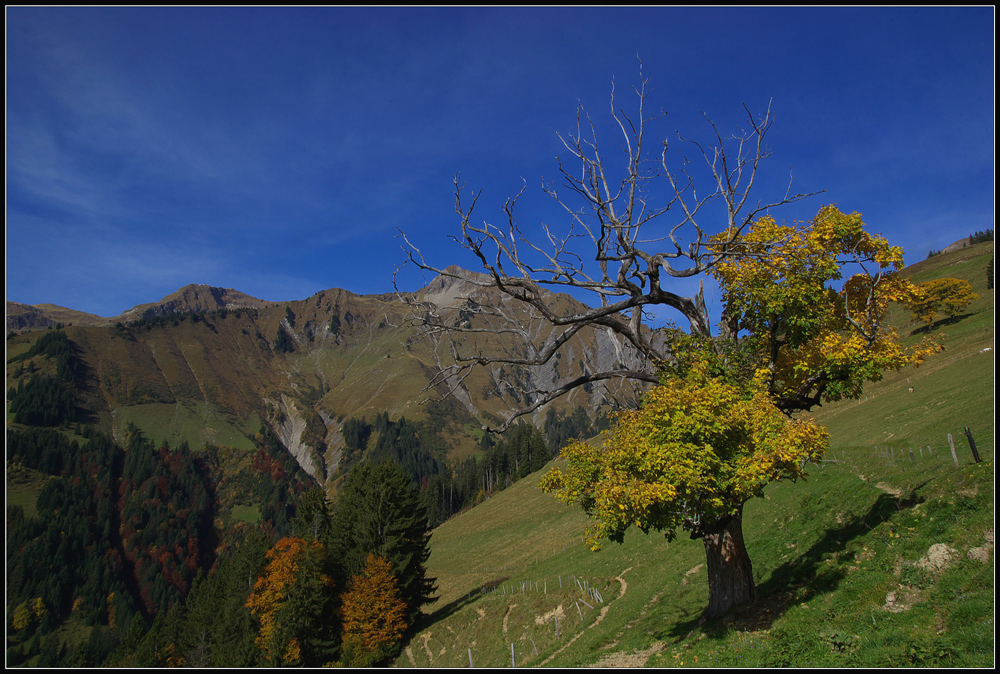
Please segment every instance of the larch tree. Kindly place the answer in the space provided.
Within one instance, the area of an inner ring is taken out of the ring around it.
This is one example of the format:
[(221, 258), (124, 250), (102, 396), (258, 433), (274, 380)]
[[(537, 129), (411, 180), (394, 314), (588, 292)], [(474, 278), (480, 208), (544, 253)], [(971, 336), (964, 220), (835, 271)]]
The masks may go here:
[(321, 543), (287, 536), (279, 540), (267, 554), (268, 562), (255, 583), (246, 605), (259, 622), (259, 631), (255, 641), (271, 665), (321, 664), (328, 653), (330, 641), (326, 633), (332, 629), (333, 581), (324, 571), (326, 551)]
[[(709, 570), (709, 617), (755, 599), (751, 565), (742, 536), (742, 505), (772, 480), (802, 477), (804, 463), (823, 454), (828, 439), (822, 427), (791, 416), (821, 403), (859, 395), (865, 382), (880, 380), (883, 371), (921, 362), (934, 345), (905, 349), (885, 323), (889, 302), (911, 303), (917, 293), (900, 275), (902, 250), (867, 232), (860, 215), (824, 205), (809, 224), (779, 225), (769, 212), (812, 195), (791, 192), (768, 201), (756, 198), (759, 166), (769, 155), (764, 140), (774, 120), (770, 108), (758, 119), (748, 112), (747, 129), (726, 139), (709, 119), (712, 145), (677, 138), (703, 160), (708, 189), (697, 187), (698, 174), (685, 156), (675, 161), (672, 144), (664, 139), (650, 152), (646, 80), (640, 80), (637, 115), (629, 116), (612, 102), (611, 116), (621, 134), (624, 160), (613, 163), (599, 151), (594, 124), (581, 110), (576, 133), (562, 140), (575, 166), (559, 165), (564, 189), (544, 188), (565, 210), (572, 225), (564, 235), (543, 224), (532, 241), (515, 218), (516, 196), (504, 204), (505, 225), (475, 224), (471, 218), (479, 195), (463, 202), (461, 185), (456, 177), (456, 210), (462, 222), (459, 242), (477, 258), (485, 274), (434, 268), (407, 239), (407, 263), (499, 293), (497, 302), (463, 307), (471, 319), (457, 322), (444, 308), (415, 302), (414, 322), (451, 360), (438, 379), (454, 387), (474, 367), (502, 363), (528, 367), (545, 365), (582, 329), (603, 329), (616, 336), (624, 355), (611, 370), (589, 372), (534, 391), (531, 402), (510, 416), (502, 427), (582, 385), (621, 378), (646, 385), (645, 403), (637, 410), (622, 413), (599, 447), (574, 442), (563, 451), (569, 466), (546, 475), (541, 486), (565, 502), (578, 503), (596, 520), (589, 537), (596, 548), (604, 538), (620, 541), (630, 525), (674, 536), (679, 528), (704, 541)], [(718, 282), (724, 302), (718, 334), (713, 337), (702, 283), (691, 297), (675, 292), (686, 278)], [(649, 309), (672, 309), (688, 323), (688, 331), (653, 327)], [(551, 290), (594, 297), (586, 306), (555, 302)], [(518, 340), (515, 348), (487, 351), (491, 334)], [(524, 316), (551, 326), (550, 330), (524, 329)], [(585, 264), (580, 240), (594, 260)]]
[(407, 619), (411, 624), (419, 614), (422, 606), (434, 601), (434, 579), (427, 576), (426, 563), (430, 553), (428, 545), (430, 537), (426, 510), (420, 503), (418, 490), (412, 485), (410, 475), (392, 460), (385, 459), (375, 464), (365, 463), (357, 465), (349, 472), (339, 493), (333, 514), (331, 536), (331, 551), (339, 561), (343, 574), (352, 577), (362, 572), (369, 553), (389, 559), (403, 599), (407, 606)]
[(394, 655), (400, 640), (407, 628), (407, 604), (401, 597), (397, 580), (393, 574), (391, 562), (384, 557), (369, 552), (361, 573), (353, 577), (350, 588), (343, 597), (340, 611), (343, 636), (342, 643), (344, 662), (347, 666), (366, 666), (381, 662)]

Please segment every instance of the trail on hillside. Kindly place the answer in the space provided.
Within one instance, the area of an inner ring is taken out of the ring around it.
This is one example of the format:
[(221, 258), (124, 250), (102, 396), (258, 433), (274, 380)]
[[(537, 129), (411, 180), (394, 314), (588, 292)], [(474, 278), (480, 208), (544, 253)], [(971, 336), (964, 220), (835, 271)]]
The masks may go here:
[[(570, 640), (538, 665), (539, 666), (545, 666), (584, 634), (587, 629), (592, 629), (602, 622), (606, 616), (610, 608), (610, 604), (602, 608), (596, 620), (573, 636)], [(620, 599), (623, 597), (627, 589), (627, 583), (622, 576), (634, 567), (629, 567), (615, 578), (621, 585), (618, 597)]]
[(508, 622), (509, 616), (512, 610), (516, 608), (517, 604), (509, 604), (507, 610), (504, 615), (502, 622), (502, 632), (505, 636), (508, 632)]

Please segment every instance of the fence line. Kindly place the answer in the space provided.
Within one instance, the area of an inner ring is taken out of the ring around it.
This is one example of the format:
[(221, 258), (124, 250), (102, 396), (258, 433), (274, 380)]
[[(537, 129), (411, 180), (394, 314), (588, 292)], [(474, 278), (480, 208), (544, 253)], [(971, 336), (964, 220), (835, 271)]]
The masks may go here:
[[(915, 454), (913, 446), (907, 444), (905, 454), (903, 448), (899, 448), (898, 455), (895, 446), (884, 447), (881, 452), (878, 445), (874, 445), (874, 458), (887, 460), (894, 463), (898, 460), (905, 460), (907, 453), (910, 462), (915, 463), (924, 458), (923, 448), (918, 446), (917, 450), (919, 455)], [(981, 459), (972, 433), (968, 426), (964, 426), (964, 430), (974, 463), (980, 463)], [(961, 466), (953, 436), (949, 433), (946, 438), (955, 467)], [(931, 445), (925, 445), (929, 457), (936, 458)], [(822, 462), (840, 462), (823, 459)]]

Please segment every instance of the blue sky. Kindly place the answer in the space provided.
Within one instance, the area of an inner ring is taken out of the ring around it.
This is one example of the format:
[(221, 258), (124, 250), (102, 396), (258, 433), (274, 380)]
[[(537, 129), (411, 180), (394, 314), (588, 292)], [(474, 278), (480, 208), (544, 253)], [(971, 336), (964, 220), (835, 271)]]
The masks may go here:
[[(703, 110), (727, 134), (744, 121), (743, 105), (760, 112), (773, 100), (772, 156), (761, 173), (759, 197), (767, 202), (783, 194), (791, 169), (795, 190), (827, 193), (777, 210), (778, 220), (807, 220), (826, 202), (863, 214), (871, 229), (904, 247), (908, 264), (994, 222), (994, 8), (923, 8), (46, 8), (15, 7), (6, 9), (6, 263), (7, 299), (30, 304), (52, 303), (108, 317), (158, 299), (191, 282), (234, 288), (266, 300), (296, 300), (334, 286), (362, 294), (391, 292), (393, 270), (404, 261), (399, 229), (438, 266), (475, 264), (447, 235), (458, 233), (452, 179), (458, 171), (468, 188), (482, 191), (475, 218), (503, 221), (502, 202), (528, 182), (518, 215), (524, 229), (545, 221), (558, 229), (566, 220), (540, 189), (542, 179), (558, 179), (557, 156), (566, 154), (557, 135), (572, 130), (579, 102), (591, 113), (608, 157), (619, 146), (609, 116), (612, 81), (621, 105), (632, 106), (626, 90), (638, 81), (638, 54), (651, 90), (648, 105), (668, 112), (655, 134), (708, 139)], [(423, 279), (407, 272), (403, 290), (417, 289)]]

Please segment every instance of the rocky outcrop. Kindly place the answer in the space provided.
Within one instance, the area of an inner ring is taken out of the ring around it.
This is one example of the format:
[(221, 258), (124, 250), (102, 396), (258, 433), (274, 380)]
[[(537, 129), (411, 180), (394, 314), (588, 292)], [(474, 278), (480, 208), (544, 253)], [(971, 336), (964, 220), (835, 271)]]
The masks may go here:
[(307, 429), (307, 422), (304, 416), (297, 408), (294, 400), (286, 395), (282, 395), (279, 403), (275, 404), (280, 413), (278, 419), (272, 425), (274, 432), (282, 443), (294, 457), (304, 471), (322, 483), (326, 478), (324, 464), (316, 449), (303, 441), (303, 437)]

